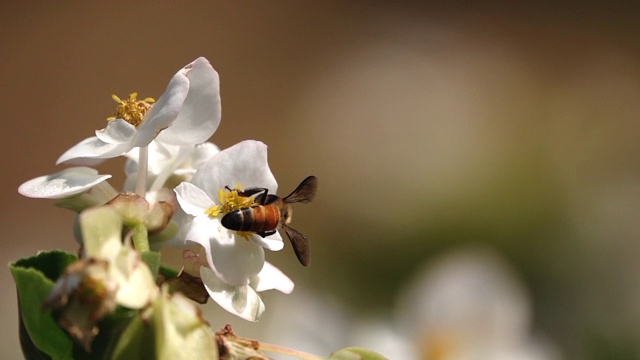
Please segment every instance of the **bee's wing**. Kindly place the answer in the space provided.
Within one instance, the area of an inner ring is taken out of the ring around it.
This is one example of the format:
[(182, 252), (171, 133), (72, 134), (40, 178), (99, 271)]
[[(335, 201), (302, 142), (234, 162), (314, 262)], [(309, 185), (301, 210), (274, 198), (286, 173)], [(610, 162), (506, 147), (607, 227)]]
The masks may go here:
[(276, 195), (272, 194), (260, 194), (256, 196), (255, 201), (257, 203), (263, 205), (271, 204), (277, 201), (280, 198)]
[(286, 203), (307, 203), (312, 201), (315, 197), (316, 192), (318, 184), (317, 178), (314, 176), (309, 176), (303, 180), (300, 184), (293, 192), (282, 200)]
[(310, 262), (310, 249), (309, 242), (306, 236), (289, 226), (282, 223), (282, 227), (285, 231), (292, 244), (294, 251), (298, 259), (303, 266), (308, 266)]

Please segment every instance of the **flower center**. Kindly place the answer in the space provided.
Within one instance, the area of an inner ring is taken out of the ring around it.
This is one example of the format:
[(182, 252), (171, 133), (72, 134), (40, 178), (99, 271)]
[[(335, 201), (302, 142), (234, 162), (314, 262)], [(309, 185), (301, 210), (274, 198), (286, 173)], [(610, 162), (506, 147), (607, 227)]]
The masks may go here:
[(223, 215), (233, 211), (252, 206), (257, 204), (252, 197), (243, 196), (240, 184), (236, 184), (236, 189), (229, 191), (223, 188), (219, 190), (218, 197), (220, 205), (215, 205), (205, 210), (205, 214), (212, 218), (221, 214)]
[(118, 96), (112, 95), (113, 100), (118, 103), (115, 114), (107, 119), (109, 121), (117, 119), (122, 119), (136, 127), (140, 125), (145, 115), (155, 102), (154, 98), (146, 98), (143, 100), (138, 100), (137, 97), (138, 93), (134, 92), (125, 100), (121, 100)]
[(87, 304), (94, 305), (100, 304), (108, 295), (106, 286), (102, 281), (95, 278), (89, 276), (85, 276), (81, 281), (78, 287), (73, 291), (73, 295), (83, 304)]

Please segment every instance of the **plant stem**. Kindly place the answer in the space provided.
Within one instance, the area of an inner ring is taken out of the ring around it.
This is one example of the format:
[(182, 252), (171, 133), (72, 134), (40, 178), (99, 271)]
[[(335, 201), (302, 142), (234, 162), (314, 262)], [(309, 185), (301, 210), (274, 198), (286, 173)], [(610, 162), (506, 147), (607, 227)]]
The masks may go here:
[(260, 341), (259, 344), (259, 349), (261, 350), (283, 354), (296, 357), (301, 359), (308, 360), (322, 360), (325, 358), (311, 354), (292, 349), (287, 348), (276, 345), (271, 344)]
[(137, 176), (136, 183), (135, 193), (144, 198), (145, 198), (146, 194), (146, 185), (148, 166), (148, 147), (139, 147), (138, 166), (138, 172)]
[(133, 229), (133, 237), (132, 237), (134, 248), (138, 251), (142, 252), (143, 251), (149, 251), (150, 249), (149, 245), (147, 227), (143, 224), (138, 224)]

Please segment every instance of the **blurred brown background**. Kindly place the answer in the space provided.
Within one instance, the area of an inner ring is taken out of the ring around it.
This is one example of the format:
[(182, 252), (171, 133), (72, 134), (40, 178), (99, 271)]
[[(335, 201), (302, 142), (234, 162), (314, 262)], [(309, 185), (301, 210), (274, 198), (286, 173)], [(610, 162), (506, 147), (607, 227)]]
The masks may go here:
[[(2, 147), (5, 175), (1, 177), (3, 263), (50, 248), (75, 249), (71, 231), (72, 213), (52, 206), (54, 202), (22, 198), (16, 188), (27, 179), (61, 170), (53, 164), (61, 153), (103, 126), (114, 107), (110, 94), (158, 97), (175, 71), (199, 56), (206, 56), (221, 75), (223, 121), (211, 140), (223, 149), (247, 138), (268, 143), (270, 164), (284, 194), (310, 173), (321, 180), (317, 201), (297, 208), (294, 225), (312, 239), (312, 265), (307, 270), (298, 265), (288, 244), (280, 254), (268, 254), (268, 260), (285, 270), (299, 287), (289, 297), (329, 298), (353, 317), (393, 318), (397, 294), (420, 266), (451, 250), (471, 244), (494, 250), (511, 266), (528, 291), (533, 308), (532, 331), (548, 338), (566, 358), (636, 358), (640, 356), (640, 261), (640, 161), (640, 38), (638, 9), (585, 5), (574, 7), (482, 5), (473, 6), (375, 2), (303, 1), (255, 2), (162, 2), (141, 3), (27, 2), (0, 4)], [(18, 358), (16, 294), (8, 270), (0, 278), (3, 287), (0, 320), (4, 327), (0, 358)], [(232, 320), (248, 336), (261, 336), (260, 324), (242, 324), (240, 319), (207, 318), (215, 329)], [(123, 182), (122, 160), (111, 160), (100, 166), (100, 172), (113, 174), (116, 186)], [(289, 315), (322, 333), (326, 318), (305, 319), (305, 309)], [(286, 295), (266, 293), (267, 317), (270, 303)], [(270, 333), (270, 342), (287, 342)]]

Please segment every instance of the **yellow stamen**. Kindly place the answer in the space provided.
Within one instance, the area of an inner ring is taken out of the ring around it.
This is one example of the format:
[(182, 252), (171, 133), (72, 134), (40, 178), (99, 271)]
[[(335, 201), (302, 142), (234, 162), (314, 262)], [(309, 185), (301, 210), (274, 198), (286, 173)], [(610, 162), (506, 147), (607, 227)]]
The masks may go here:
[[(223, 215), (233, 211), (252, 206), (257, 204), (252, 197), (245, 197), (238, 193), (241, 192), (241, 186), (238, 184), (236, 189), (229, 191), (225, 189), (219, 189), (218, 198), (220, 205), (215, 205), (205, 210), (205, 214), (213, 218), (221, 214)], [(248, 232), (244, 232), (247, 233), (242, 237), (247, 237), (252, 233)]]
[(220, 206), (215, 205), (205, 210), (205, 214), (212, 218), (217, 217), (220, 212)]
[(146, 98), (143, 100), (138, 100), (137, 97), (138, 93), (134, 92), (125, 100), (120, 99), (117, 95), (112, 95), (113, 100), (118, 103), (116, 113), (107, 119), (109, 121), (117, 119), (122, 119), (131, 124), (137, 127), (142, 123), (145, 115), (155, 102), (154, 98)]

